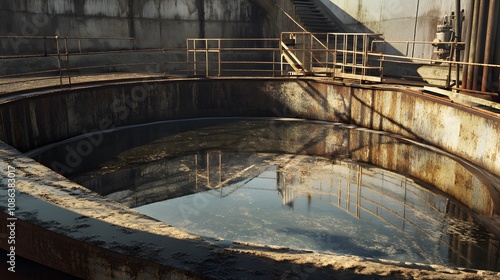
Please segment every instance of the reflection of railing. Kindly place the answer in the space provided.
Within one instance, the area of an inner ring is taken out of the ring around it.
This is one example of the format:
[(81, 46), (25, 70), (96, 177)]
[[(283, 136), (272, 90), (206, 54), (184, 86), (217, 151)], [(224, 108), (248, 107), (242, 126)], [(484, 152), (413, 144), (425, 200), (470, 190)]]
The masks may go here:
[[(336, 167), (336, 171), (329, 176), (319, 176), (321, 180), (301, 178), (299, 185), (295, 174), (278, 173), (277, 187), (283, 198), (283, 205), (293, 205), (294, 200), (299, 197), (310, 197), (328, 202), (358, 219), (370, 219), (370, 216), (374, 216), (400, 232), (413, 242), (413, 248), (419, 248), (419, 254), (430, 259), (439, 257), (439, 250), (448, 250), (449, 258), (454, 264), (469, 267), (477, 255), (485, 254), (489, 256), (495, 256), (495, 246), (488, 245), (488, 252), (470, 236), (466, 233), (456, 234), (450, 233), (444, 230), (450, 222), (450, 217), (460, 219), (460, 222), (465, 223), (472, 219), (469, 213), (463, 207), (428, 190), (421, 187), (405, 177), (385, 172), (380, 173), (370, 169), (366, 169), (359, 165), (344, 163)], [(415, 234), (416, 231), (422, 234), (426, 239), (438, 241), (436, 247), (431, 250), (425, 247)], [(450, 213), (450, 209), (459, 214)], [(493, 262), (489, 267), (495, 267)]]
[[(197, 191), (215, 190), (218, 191), (217, 197), (226, 197), (230, 195), (240, 188), (244, 187), (244, 183), (242, 184), (231, 185), (231, 182), (241, 180), (249, 176), (249, 170), (253, 169), (255, 165), (251, 165), (236, 173), (235, 174), (223, 176), (222, 151), (219, 150), (215, 151), (210, 151), (206, 152), (204, 157), (197, 154), (194, 156), (195, 174), (195, 187)], [(215, 157), (215, 163), (213, 162)]]

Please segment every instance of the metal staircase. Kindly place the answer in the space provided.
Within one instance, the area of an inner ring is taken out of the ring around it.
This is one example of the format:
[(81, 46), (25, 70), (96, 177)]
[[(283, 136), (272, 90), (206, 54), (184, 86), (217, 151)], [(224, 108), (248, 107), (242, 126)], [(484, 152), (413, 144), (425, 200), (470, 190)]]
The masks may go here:
[(326, 12), (324, 8), (320, 7), (318, 2), (315, 0), (291, 0), (291, 1), (295, 8), (296, 15), (301, 23), (309, 32), (318, 33), (331, 33), (333, 32), (338, 33), (347, 32), (347, 31), (344, 25)]
[(375, 52), (371, 43), (375, 40), (379, 40), (379, 35), (371, 33), (348, 33), (345, 25), (329, 12), (319, 0), (286, 0), (281, 6), (277, 5), (279, 10), (302, 31), (281, 32), (280, 39), (281, 67), (281, 75), (303, 75), (326, 76), (353, 79), (364, 81), (380, 82), (382, 78), (382, 58), (380, 52)]

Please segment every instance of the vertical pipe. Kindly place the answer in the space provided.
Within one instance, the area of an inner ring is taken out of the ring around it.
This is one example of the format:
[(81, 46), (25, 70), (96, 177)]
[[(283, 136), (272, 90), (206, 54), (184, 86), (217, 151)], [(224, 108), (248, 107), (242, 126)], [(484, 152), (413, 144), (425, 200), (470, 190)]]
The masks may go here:
[[(474, 9), (472, 21), (473, 21), (471, 31), (471, 37), (469, 43), (470, 48), (468, 62), (470, 63), (474, 63), (474, 59), (476, 51), (476, 43), (478, 27), (479, 16), (480, 4), (481, 0), (475, 0), (474, 7)], [(474, 66), (470, 66), (468, 67), (467, 76), (467, 88), (465, 89), (472, 89), (473, 87), (473, 76)]]
[[(460, 49), (457, 42), (461, 42), (462, 38), (462, 13), (460, 7), (461, 9), (461, 0), (455, 0), (455, 26), (456, 40), (457, 44), (455, 47), (456, 57), (455, 61), (460, 63), (461, 58), (461, 54)], [(456, 81), (455, 85), (458, 89), (460, 82), (460, 64), (456, 63)]]
[[(466, 29), (465, 48), (464, 56), (463, 61), (468, 62), (470, 50), (470, 45), (472, 30), (472, 26), (474, 14), (474, 9), (475, 1), (477, 0), (470, 0), (469, 5), (467, 12), (467, 17), (466, 19), (467, 25)], [(467, 74), (469, 66), (465, 64), (463, 67), (462, 78), (462, 89), (466, 89), (467, 87)]]
[[(493, 48), (493, 44), (496, 39), (497, 26), (496, 25), (496, 19), (498, 16), (498, 6), (499, 0), (490, 0), (490, 7), (488, 15), (486, 35), (485, 49), (484, 60), (484, 64), (490, 64), (493, 54), (492, 55)], [(489, 67), (484, 66), (483, 71), (481, 91), (485, 92), (488, 88), (489, 76), (491, 72)]]
[[(418, 26), (418, 20), (420, 4), (420, 0), (418, 0), (417, 3), (415, 19), (414, 28), (413, 41), (416, 41)], [(412, 57), (415, 57), (415, 44), (413, 44), (412, 55)]]
[[(484, 48), (483, 43), (485, 40), (486, 32), (486, 27), (487, 21), (486, 21), (488, 14), (488, 0), (481, 0), (480, 11), (477, 36), (476, 41), (476, 51), (474, 61), (476, 63), (482, 63), (484, 56)], [(480, 72), (483, 68), (479, 66), (475, 66), (473, 73), (473, 79), (472, 90), (480, 90), (479, 79), (480, 81)]]
[[(461, 0), (456, 0), (455, 3), (455, 32), (457, 41), (461, 41), (462, 33), (462, 13), (460, 7), (461, 9)], [(457, 61), (461, 60), (460, 59), (460, 56), (456, 56), (458, 57)]]
[[(494, 68), (493, 71), (493, 81), (495, 85), (496, 89), (494, 90), (499, 91), (500, 91), (500, 68)], [(500, 65), (500, 51), (498, 50), (500, 47), (500, 36), (497, 35), (497, 36), (494, 49), (495, 51), (495, 57), (494, 64), (499, 65)], [(500, 17), (498, 18), (497, 19), (497, 33), (500, 29)]]

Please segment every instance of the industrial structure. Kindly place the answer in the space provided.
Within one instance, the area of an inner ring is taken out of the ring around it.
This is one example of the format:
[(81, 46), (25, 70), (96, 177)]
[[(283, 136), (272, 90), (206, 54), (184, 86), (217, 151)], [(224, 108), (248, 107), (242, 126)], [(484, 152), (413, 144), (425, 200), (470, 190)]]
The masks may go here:
[[(457, 201), (431, 211), (436, 217), (446, 212), (465, 219), (475, 219), (498, 237), (500, 233), (500, 48), (500, 0), (408, 1), (386, 0), (233, 0), (117, 0), (95, 1), (90, 0), (24, 1), (0, 1), (0, 187), (0, 246), (15, 265), (16, 255), (80, 278), (91, 279), (227, 279), (234, 277), (257, 279), (279, 278), (320, 279), (339, 276), (417, 278), (430, 276), (443, 279), (498, 278), (499, 272), (396, 262), (280, 248), (260, 244), (228, 243), (205, 239), (140, 214), (130, 208), (134, 202), (153, 199), (156, 194), (145, 191), (114, 201), (64, 177), (95, 166), (99, 153), (115, 156), (122, 140), (136, 137), (153, 140), (147, 131), (133, 136), (116, 134), (112, 131), (151, 123), (216, 118), (293, 118), (345, 124), (357, 129), (367, 129), (424, 146), (417, 154), (404, 146), (374, 147), (352, 133), (322, 139), (312, 132), (300, 131), (317, 142), (309, 153), (336, 156), (341, 152), (356, 160), (433, 184)], [(373, 172), (341, 161), (337, 166), (359, 182), (344, 180), (336, 187), (331, 185), (328, 201), (346, 209), (346, 213), (360, 217), (361, 203), (374, 203), (360, 193), (363, 178), (378, 178)], [(217, 185), (223, 195), (222, 169), (209, 169), (211, 160), (222, 166), (222, 152), (215, 146), (212, 151), (190, 151), (196, 190)], [(455, 265), (468, 267), (480, 253), (473, 242), (462, 243), (456, 235), (449, 235)], [(295, 178), (292, 174), (277, 171), (274, 180), (286, 206), (292, 204), (298, 193), (284, 178)], [(498, 268), (499, 245), (492, 237), (488, 242), (487, 267)], [(291, 141), (285, 144), (276, 141), (274, 148), (292, 154), (307, 150)], [(37, 162), (28, 157), (58, 145), (61, 159), (50, 153)], [(447, 156), (437, 158), (418, 156), (435, 150)], [(266, 152), (269, 147), (263, 144), (252, 148), (254, 152)], [(395, 217), (405, 223), (413, 221), (396, 212)], [(395, 202), (406, 207), (406, 197)], [(17, 246), (9, 246), (9, 239), (15, 239)], [(404, 183), (391, 188), (400, 191)], [(417, 189), (417, 196), (429, 192)], [(351, 195), (351, 186), (358, 186)]]

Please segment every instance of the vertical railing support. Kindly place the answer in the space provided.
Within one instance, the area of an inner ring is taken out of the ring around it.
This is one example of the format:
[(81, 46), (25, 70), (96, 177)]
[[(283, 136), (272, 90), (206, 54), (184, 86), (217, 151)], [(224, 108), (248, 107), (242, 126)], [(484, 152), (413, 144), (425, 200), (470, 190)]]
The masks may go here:
[(205, 61), (206, 59), (205, 64), (206, 67), (205, 72), (205, 76), (208, 77), (209, 75), (209, 52), (208, 39), (204, 39), (205, 45), (205, 50), (206, 54)]
[(65, 54), (66, 58), (66, 69), (68, 77), (68, 82), (71, 87), (71, 78), (69, 62), (69, 55), (68, 42), (68, 38), (66, 37), (64, 37)]
[(61, 60), (60, 49), (59, 40), (59, 36), (55, 36), (56, 46), (57, 56), (58, 60), (58, 64), (59, 76), (60, 84), (61, 88), (63, 86), (62, 75)]
[(197, 51), (196, 46), (197, 40), (193, 40), (193, 73), (196, 77), (197, 73)]
[(221, 40), (219, 39), (217, 40), (218, 46), (217, 45), (218, 61), (218, 75), (220, 78), (221, 74)]

